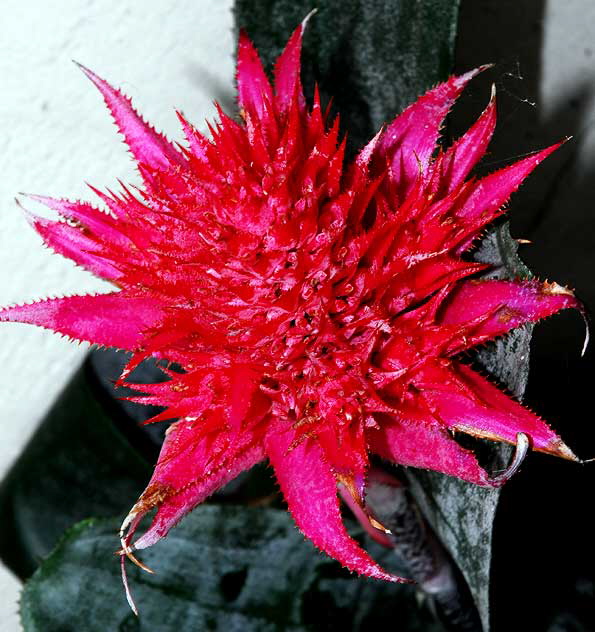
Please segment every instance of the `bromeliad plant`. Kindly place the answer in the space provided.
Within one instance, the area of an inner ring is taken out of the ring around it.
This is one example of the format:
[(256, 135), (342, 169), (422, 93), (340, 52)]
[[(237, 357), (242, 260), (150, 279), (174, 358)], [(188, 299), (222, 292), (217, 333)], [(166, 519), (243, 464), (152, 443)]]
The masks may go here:
[[(143, 187), (114, 193), (91, 188), (106, 207), (30, 195), (57, 212), (62, 222), (29, 215), (32, 224), (50, 248), (117, 286), (116, 292), (92, 296), (70, 296), (11, 307), (0, 312), (0, 320), (33, 323), (76, 339), (128, 350), (133, 355), (120, 380), (123, 384), (138, 364), (149, 357), (176, 363), (164, 369), (169, 381), (136, 387), (143, 395), (133, 400), (168, 408), (152, 420), (179, 419), (170, 426), (152, 479), (122, 525), (122, 558), (157, 542), (190, 510), (242, 471), (268, 458), (297, 526), (319, 548), (360, 574), (391, 581), (405, 581), (384, 571), (348, 534), (341, 519), (337, 485), (365, 512), (366, 475), (372, 453), (399, 464), (432, 469), (481, 485), (500, 485), (506, 476), (493, 479), (453, 437), (456, 432), (512, 443), (529, 441), (535, 449), (573, 460), (575, 455), (545, 423), (459, 359), (462, 352), (568, 307), (581, 308), (571, 291), (554, 283), (477, 279), (490, 267), (471, 261), (467, 254), (486, 226), (502, 215), (505, 204), (527, 175), (559, 145), (547, 148), (479, 180), (468, 176), (485, 152), (496, 123), (495, 95), (475, 124), (447, 150), (436, 149), (443, 120), (464, 87), (482, 68), (448, 80), (425, 94), (372, 139), (347, 165), (337, 119), (330, 122), (316, 91), (311, 105), (306, 104), (300, 80), (300, 55), (304, 22), (293, 34), (275, 66), (274, 86), (268, 81), (256, 51), (244, 33), (240, 35), (237, 76), (240, 117), (236, 121), (218, 109), (219, 120), (207, 139), (179, 114), (188, 145), (174, 146), (144, 122), (126, 97), (88, 69), (82, 68), (103, 96), (138, 165)], [(141, 519), (153, 509), (157, 511), (146, 534), (132, 541)]]

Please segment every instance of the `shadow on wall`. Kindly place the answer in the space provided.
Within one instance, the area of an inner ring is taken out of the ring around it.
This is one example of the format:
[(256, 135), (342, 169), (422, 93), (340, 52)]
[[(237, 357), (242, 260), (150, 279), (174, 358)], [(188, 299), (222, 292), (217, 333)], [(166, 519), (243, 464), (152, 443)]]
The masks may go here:
[[(221, 77), (217, 75), (203, 63), (192, 58), (187, 61), (185, 67), (185, 74), (192, 85), (200, 86), (201, 90), (212, 95), (212, 100), (218, 103), (226, 114), (233, 117), (236, 113), (237, 109), (237, 103), (234, 89), (225, 82)], [(200, 120), (195, 120), (191, 113), (186, 113), (195, 126), (200, 129), (204, 129), (204, 121)], [(217, 118), (214, 106), (206, 120), (211, 122)]]
[[(585, 152), (584, 139), (595, 118), (595, 69), (592, 81), (573, 86), (567, 93), (558, 95), (546, 120), (541, 114), (539, 96), (542, 83), (543, 27), (546, 5), (545, 0), (462, 0), (456, 60), (456, 73), (490, 61), (497, 66), (478, 78), (462, 100), (451, 127), (456, 137), (488, 101), (491, 83), (495, 81), (498, 93), (499, 124), (484, 167), (492, 171), (516, 156), (573, 135), (573, 140), (547, 160), (514, 197), (511, 206), (511, 231), (514, 237), (530, 238), (535, 245), (523, 247), (520, 254), (536, 275), (570, 285), (591, 309), (595, 309), (595, 160)], [(523, 604), (516, 612), (515, 629), (547, 630), (555, 623), (566, 629), (588, 630), (594, 618), (595, 557), (591, 522), (586, 510), (595, 480), (595, 464), (582, 466), (533, 454), (524, 470), (505, 488), (496, 521), (493, 569), (493, 630), (509, 630), (512, 604)], [(576, 314), (562, 314), (537, 327), (532, 345), (531, 372), (525, 403), (545, 417), (583, 459), (595, 456), (595, 438), (591, 396), (595, 375), (595, 354), (592, 347), (582, 359), (580, 353), (584, 333)]]

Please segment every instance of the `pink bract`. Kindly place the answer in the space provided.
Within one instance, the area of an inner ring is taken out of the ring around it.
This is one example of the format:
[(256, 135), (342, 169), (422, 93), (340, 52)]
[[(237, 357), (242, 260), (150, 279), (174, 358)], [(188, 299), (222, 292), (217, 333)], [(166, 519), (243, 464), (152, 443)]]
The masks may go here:
[[(341, 483), (361, 508), (371, 453), (403, 465), (433, 469), (481, 485), (497, 484), (453, 437), (455, 431), (512, 443), (523, 432), (537, 450), (574, 460), (574, 454), (544, 422), (458, 359), (461, 353), (516, 328), (578, 304), (571, 291), (554, 283), (476, 279), (487, 267), (464, 256), (486, 226), (501, 215), (505, 204), (527, 175), (559, 145), (549, 147), (479, 180), (468, 175), (485, 152), (496, 123), (495, 97), (469, 131), (445, 151), (436, 149), (441, 123), (463, 88), (481, 69), (452, 78), (426, 93), (369, 142), (351, 164), (346, 164), (337, 120), (329, 122), (316, 92), (311, 107), (305, 103), (300, 78), (301, 24), (275, 64), (273, 87), (247, 35), (240, 34), (237, 77), (240, 119), (234, 120), (218, 109), (219, 120), (207, 139), (179, 114), (187, 142), (185, 149), (171, 144), (142, 120), (125, 96), (89, 70), (83, 69), (102, 94), (139, 167), (144, 186), (115, 193), (95, 190), (105, 209), (86, 203), (32, 196), (59, 213), (63, 222), (31, 216), (31, 222), (52, 249), (115, 285), (118, 290), (104, 295), (63, 297), (1, 310), (0, 320), (32, 323), (81, 340), (128, 350), (134, 354), (121, 379), (148, 356), (178, 364), (185, 372), (166, 369), (168, 382), (138, 386), (138, 401), (168, 408), (154, 420), (178, 418), (170, 427), (151, 481), (123, 524), (123, 554), (147, 547), (166, 535), (183, 516), (242, 471), (268, 458), (297, 526), (316, 546), (360, 574), (392, 581), (403, 581), (385, 571), (347, 534), (341, 516), (336, 484)], [(157, 508), (148, 532), (132, 543), (140, 518)]]

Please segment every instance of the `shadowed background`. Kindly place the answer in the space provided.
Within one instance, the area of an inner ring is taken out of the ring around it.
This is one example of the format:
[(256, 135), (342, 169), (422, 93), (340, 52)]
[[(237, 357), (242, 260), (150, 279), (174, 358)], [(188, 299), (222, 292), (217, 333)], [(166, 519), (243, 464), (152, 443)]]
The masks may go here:
[[(477, 79), (463, 98), (460, 116), (454, 113), (454, 128), (472, 111), (477, 113), (487, 101), (490, 81), (498, 88), (499, 117), (497, 131), (484, 165), (494, 170), (502, 161), (570, 136), (574, 137), (539, 168), (512, 199), (510, 220), (512, 237), (529, 239), (534, 243), (521, 247), (520, 255), (537, 276), (569, 285), (592, 311), (595, 305), (595, 166), (595, 68), (592, 63), (595, 49), (595, 5), (578, 1), (530, 0), (523, 2), (478, 0), (461, 4), (455, 71), (462, 71), (480, 63), (495, 62), (497, 67)], [(578, 466), (532, 453), (522, 471), (505, 487), (496, 518), (492, 573), (493, 629), (506, 629), (512, 603), (522, 602), (515, 625), (520, 629), (543, 629), (555, 623), (562, 629), (575, 629), (577, 611), (584, 621), (595, 621), (593, 573), (595, 558), (588, 506), (595, 479), (593, 465)], [(595, 456), (595, 439), (592, 398), (595, 355), (592, 345), (583, 358), (579, 357), (585, 332), (576, 313), (563, 313), (536, 327), (532, 341), (531, 370), (524, 403), (545, 417), (582, 459)]]

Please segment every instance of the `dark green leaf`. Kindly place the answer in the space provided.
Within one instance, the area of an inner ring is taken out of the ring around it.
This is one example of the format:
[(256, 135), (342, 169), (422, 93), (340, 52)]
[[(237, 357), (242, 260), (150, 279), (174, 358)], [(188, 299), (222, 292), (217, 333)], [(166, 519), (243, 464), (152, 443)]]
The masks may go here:
[(110, 516), (125, 511), (137, 498), (150, 476), (150, 466), (131, 447), (102, 406), (100, 395), (93, 389), (93, 378), (88, 372), (88, 365), (78, 371), (52, 408), (18, 460), (0, 486), (0, 557), (20, 577), (27, 577), (36, 569), (39, 561), (48, 555), (66, 528), (89, 516)]
[[(456, 479), (435, 473), (418, 470), (409, 470), (408, 475), (417, 498), (430, 522), (439, 535), (464, 574), (477, 605), (485, 631), (489, 630), (490, 608), (490, 574), (492, 543), (492, 528), (500, 493), (499, 489), (480, 488)], [(529, 368), (529, 349), (532, 327), (527, 325), (496, 341), (478, 353), (478, 361), (514, 395), (521, 398), (526, 386)], [(517, 255), (518, 244), (511, 238), (507, 223), (495, 228), (486, 236), (476, 254), (476, 259), (494, 265), (494, 270), (490, 277), (503, 278), (530, 277), (530, 272)], [(494, 471), (504, 468), (511, 454), (511, 447), (482, 441), (479, 447), (486, 467)]]
[[(335, 562), (317, 552), (297, 531), (291, 518), (285, 511), (204, 505), (193, 512), (164, 540), (142, 554), (143, 560), (157, 572), (152, 576), (135, 567), (129, 568), (129, 580), (141, 614), (138, 620), (128, 608), (119, 576), (119, 565), (113, 554), (118, 546), (117, 532), (118, 522), (114, 520), (91, 520), (78, 524), (67, 533), (57, 548), (28, 582), (23, 593), (21, 609), (25, 632), (109, 632), (117, 630), (161, 632), (191, 632), (211, 630), (249, 632), (320, 630), (370, 630), (394, 620), (402, 631), (437, 632), (441, 630), (425, 607), (419, 607), (414, 587), (353, 578)], [(389, 553), (383, 563), (390, 565), (393, 556)]]

